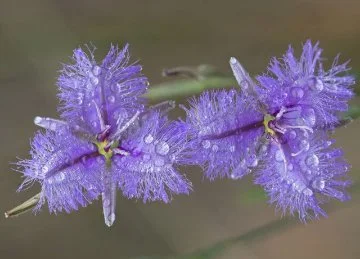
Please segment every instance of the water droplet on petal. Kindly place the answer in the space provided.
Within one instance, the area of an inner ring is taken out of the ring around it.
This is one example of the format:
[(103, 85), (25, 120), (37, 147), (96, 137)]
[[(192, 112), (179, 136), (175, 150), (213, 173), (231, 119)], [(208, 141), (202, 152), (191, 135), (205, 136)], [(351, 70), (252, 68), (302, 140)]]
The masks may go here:
[(231, 145), (229, 149), (230, 149), (230, 152), (234, 152), (235, 150), (235, 146), (233, 145)]
[(304, 94), (304, 90), (302, 88), (298, 87), (294, 87), (291, 89), (291, 93), (292, 97), (299, 100), (299, 99), (303, 98)]
[(211, 144), (209, 140), (206, 140), (202, 141), (202, 144), (203, 148), (207, 149), (210, 148)]
[(289, 139), (294, 140), (297, 136), (296, 131), (295, 130), (291, 130), (288, 135)]
[(85, 164), (87, 160), (87, 157), (85, 156), (84, 155), (81, 159), (81, 163)]
[(233, 174), (232, 172), (230, 176), (231, 178), (231, 179), (235, 180), (240, 178), (241, 177), (237, 174), (233, 172)]
[(170, 154), (170, 159), (173, 163), (176, 159), (176, 155), (174, 154), (173, 154), (171, 156)]
[(311, 189), (307, 188), (306, 187), (303, 191), (303, 194), (307, 196), (309, 196), (313, 195), (313, 191)]
[(96, 77), (91, 77), (91, 79), (90, 79), (92, 84), (95, 85), (97, 85), (99, 83), (99, 79)]
[(156, 158), (154, 162), (156, 166), (160, 166), (160, 167), (164, 165), (165, 163), (164, 159), (160, 157)]
[(151, 134), (149, 134), (145, 136), (144, 141), (144, 142), (148, 144), (152, 143), (154, 138), (153, 137)]
[(109, 220), (110, 222), (114, 222), (115, 220), (115, 213), (111, 213), (109, 216)]
[(217, 152), (219, 148), (216, 144), (212, 146), (212, 150), (213, 152)]
[(300, 149), (304, 151), (307, 151), (310, 147), (309, 142), (305, 139), (303, 139), (299, 144)]
[(287, 165), (287, 169), (290, 171), (292, 171), (294, 167), (293, 164), (290, 163)]
[(165, 142), (164, 141), (160, 141), (155, 147), (156, 154), (157, 152), (159, 155), (163, 155), (163, 156), (167, 154), (168, 154), (168, 153), (170, 149), (169, 145)]
[(65, 178), (65, 174), (62, 172), (61, 172), (57, 175), (56, 176), (56, 180), (59, 182), (63, 181)]
[(324, 180), (320, 178), (316, 179), (312, 182), (312, 187), (321, 191), (322, 190), (325, 188), (325, 180)]
[(101, 72), (101, 68), (98, 66), (94, 66), (93, 71), (92, 71), (95, 76), (98, 76)]
[(76, 102), (79, 106), (80, 105), (83, 103), (83, 97), (78, 96), (76, 100)]
[(49, 167), (45, 165), (45, 166), (42, 167), (41, 170), (43, 174), (46, 174), (48, 172), (49, 168)]
[(110, 200), (109, 199), (105, 199), (103, 202), (103, 206), (108, 207), (110, 206)]
[(247, 161), (248, 167), (256, 167), (258, 164), (258, 160), (255, 155), (251, 155), (248, 159)]
[(115, 84), (111, 86), (111, 90), (115, 93), (117, 93), (121, 91), (121, 84), (117, 83), (118, 84)]
[(311, 126), (314, 126), (316, 121), (316, 117), (314, 109), (310, 108), (308, 109), (307, 109), (303, 111), (304, 115), (304, 118), (307, 123)]
[(282, 151), (281, 150), (277, 150), (275, 154), (275, 160), (279, 162), (282, 162), (284, 159), (284, 155)]
[(96, 160), (99, 164), (103, 164), (104, 162), (104, 158), (99, 156), (99, 157), (96, 158)]
[(111, 95), (107, 97), (108, 102), (113, 103), (115, 102), (115, 97)]
[(54, 122), (50, 123), (49, 127), (50, 125), (50, 130), (55, 131), (57, 128), (57, 124)]
[(309, 88), (314, 91), (320, 92), (324, 89), (324, 85), (322, 81), (323, 80), (321, 80), (317, 78), (312, 78), (311, 80), (310, 78), (308, 85), (309, 83)]
[(309, 156), (306, 159), (306, 164), (310, 167), (317, 167), (315, 166), (319, 165), (319, 159), (317, 155), (314, 154)]
[(143, 158), (145, 161), (149, 161), (151, 158), (152, 157), (148, 154), (144, 154), (143, 157)]

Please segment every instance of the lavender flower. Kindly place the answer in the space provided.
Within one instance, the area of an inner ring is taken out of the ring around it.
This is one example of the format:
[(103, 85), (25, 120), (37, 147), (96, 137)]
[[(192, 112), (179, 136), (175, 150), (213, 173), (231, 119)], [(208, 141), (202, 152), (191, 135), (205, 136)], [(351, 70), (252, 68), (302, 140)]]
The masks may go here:
[(342, 151), (338, 149), (329, 149), (332, 142), (328, 140), (326, 132), (339, 124), (339, 111), (346, 111), (348, 101), (353, 95), (350, 86), (355, 82), (351, 76), (338, 75), (348, 70), (346, 64), (337, 65), (337, 57), (329, 71), (324, 71), (320, 59), (320, 49), (307, 40), (299, 62), (294, 56), (291, 47), (283, 59), (284, 65), (275, 58), (269, 68), (276, 78), (266, 75), (258, 77), (258, 82), (254, 81), (234, 57), (229, 60), (235, 77), (241, 88), (241, 93), (235, 90), (204, 93), (201, 97), (190, 101), (191, 108), (184, 108), (188, 116), (187, 122), (191, 130), (192, 138), (188, 155), (189, 164), (194, 161), (205, 168), (205, 175), (211, 179), (225, 176), (238, 179), (252, 172), (255, 176), (255, 182), (262, 185), (270, 197), (270, 201), (276, 204), (283, 212), (298, 213), (302, 221), (312, 217), (316, 218), (326, 213), (318, 206), (324, 201), (323, 197), (336, 198), (343, 201), (349, 197), (343, 189), (350, 184), (345, 175), (349, 168), (342, 158)]
[(35, 180), (42, 185), (41, 197), (36, 209), (40, 208), (44, 203), (48, 203), (50, 212), (64, 211), (69, 212), (90, 203), (101, 194), (105, 223), (110, 227), (115, 220), (116, 188), (120, 189), (127, 198), (141, 198), (145, 201), (161, 200), (169, 203), (172, 194), (190, 193), (191, 185), (174, 167), (182, 162), (183, 151), (187, 140), (183, 129), (185, 125), (179, 122), (169, 122), (165, 114), (169, 103), (149, 108), (145, 107), (145, 100), (141, 97), (146, 91), (148, 83), (146, 78), (140, 75), (141, 66), (136, 64), (128, 65), (129, 57), (127, 44), (121, 51), (113, 45), (101, 64), (96, 63), (92, 49), (89, 56), (80, 48), (74, 51), (74, 64), (64, 66), (58, 81), (62, 120), (38, 117), (34, 119), (35, 124), (47, 130), (37, 133), (32, 143), (31, 159), (19, 161), (20, 170), (27, 177), (20, 190)]

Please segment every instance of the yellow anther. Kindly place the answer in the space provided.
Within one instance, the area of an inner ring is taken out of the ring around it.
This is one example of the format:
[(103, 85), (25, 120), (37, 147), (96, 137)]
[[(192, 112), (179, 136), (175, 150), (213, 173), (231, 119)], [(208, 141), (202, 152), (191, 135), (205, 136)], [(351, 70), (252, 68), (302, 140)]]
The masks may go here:
[(264, 117), (263, 124), (265, 128), (265, 132), (271, 135), (272, 136), (276, 135), (275, 134), (275, 131), (269, 127), (269, 123), (275, 119), (275, 117), (269, 114), (266, 114)]
[(97, 146), (97, 147), (99, 154), (103, 155), (105, 158), (107, 162), (109, 162), (113, 154), (111, 147), (106, 150), (105, 148), (107, 147), (108, 143), (108, 141), (106, 140), (99, 142), (97, 141), (93, 143)]

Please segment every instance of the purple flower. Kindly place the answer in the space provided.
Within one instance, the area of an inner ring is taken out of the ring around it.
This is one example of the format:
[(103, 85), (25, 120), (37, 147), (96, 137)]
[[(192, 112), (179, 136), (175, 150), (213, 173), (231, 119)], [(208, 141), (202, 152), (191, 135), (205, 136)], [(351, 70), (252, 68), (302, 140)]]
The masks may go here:
[(319, 43), (312, 45), (310, 39), (303, 45), (303, 51), (299, 60), (294, 55), (294, 50), (290, 47), (282, 59), (282, 62), (274, 57), (268, 69), (270, 75), (265, 75), (257, 77), (260, 86), (255, 89), (261, 102), (265, 104), (269, 113), (272, 114), (278, 113), (282, 108), (297, 113), (298, 122), (288, 121), (283, 124), (300, 124), (313, 128), (330, 128), (337, 124), (339, 119), (339, 113), (348, 110), (348, 102), (354, 95), (351, 87), (355, 82), (353, 77), (343, 73), (348, 71), (347, 62), (343, 64), (338, 64), (339, 55), (336, 57), (330, 69), (326, 72), (323, 67), (321, 54), (322, 50), (318, 47)]
[(47, 130), (37, 133), (32, 144), (31, 159), (18, 162), (19, 170), (27, 177), (21, 189), (34, 181), (40, 182), (42, 187), (41, 196), (37, 210), (47, 201), (50, 212), (64, 211), (69, 212), (90, 203), (101, 194), (105, 223), (110, 227), (115, 220), (116, 188), (120, 189), (127, 198), (141, 198), (145, 201), (159, 201), (169, 202), (172, 194), (188, 194), (191, 189), (191, 183), (174, 168), (183, 161), (183, 153), (187, 140), (183, 124), (179, 122), (169, 122), (165, 114), (165, 110), (171, 102), (148, 108), (142, 96), (146, 91), (148, 83), (146, 78), (140, 75), (141, 66), (135, 64), (129, 65), (128, 45), (122, 51), (113, 46), (101, 64), (96, 63), (92, 49), (89, 56), (81, 49), (76, 49), (73, 56), (74, 64), (64, 66), (58, 81), (62, 120), (38, 117), (34, 119), (35, 124)]
[(323, 71), (318, 44), (312, 46), (310, 41), (306, 41), (299, 62), (294, 56), (291, 47), (283, 59), (284, 65), (274, 59), (269, 70), (274, 73), (275, 78), (266, 75), (258, 77), (258, 82), (254, 81), (234, 57), (229, 60), (235, 77), (241, 88), (241, 92), (233, 90), (203, 93), (198, 99), (190, 100), (190, 108), (184, 108), (188, 115), (187, 123), (191, 133), (190, 150), (187, 154), (188, 163), (197, 163), (206, 169), (205, 175), (211, 179), (225, 176), (237, 179), (252, 172), (256, 183), (262, 185), (270, 197), (271, 202), (284, 212), (298, 213), (301, 221), (326, 214), (319, 206), (324, 201), (324, 197), (346, 200), (348, 196), (343, 189), (350, 184), (346, 177), (348, 167), (342, 158), (342, 151), (338, 149), (328, 149), (331, 143), (327, 137), (327, 131), (334, 128), (339, 121), (339, 112), (347, 110), (347, 102), (354, 95), (350, 87), (354, 83), (354, 79), (347, 75), (342, 76), (338, 74), (347, 71), (346, 64), (337, 66), (337, 58), (329, 71)]

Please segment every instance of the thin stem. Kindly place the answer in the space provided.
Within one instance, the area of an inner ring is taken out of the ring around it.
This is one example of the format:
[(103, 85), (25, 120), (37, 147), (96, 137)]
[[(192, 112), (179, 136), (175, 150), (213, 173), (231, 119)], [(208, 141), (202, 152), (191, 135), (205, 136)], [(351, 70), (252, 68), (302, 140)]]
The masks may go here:
[(9, 218), (17, 216), (27, 212), (28, 211), (35, 207), (37, 203), (38, 203), (40, 199), (41, 193), (38, 193), (23, 203), (14, 208), (10, 210), (5, 212), (5, 218)]

